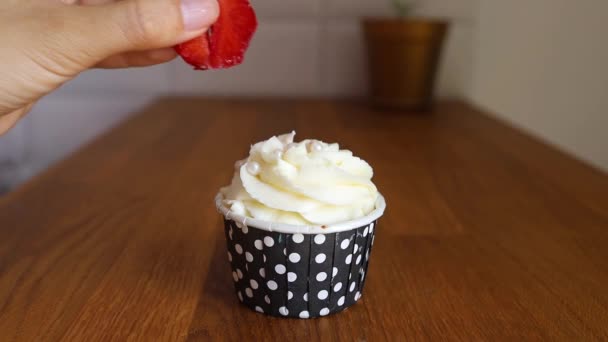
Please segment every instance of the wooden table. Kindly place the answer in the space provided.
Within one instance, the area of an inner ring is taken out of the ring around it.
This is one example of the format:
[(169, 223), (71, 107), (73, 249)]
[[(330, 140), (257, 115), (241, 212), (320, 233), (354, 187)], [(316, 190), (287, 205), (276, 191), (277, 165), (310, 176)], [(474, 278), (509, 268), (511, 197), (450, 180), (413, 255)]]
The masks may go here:
[[(326, 101), (164, 99), (0, 201), (0, 340), (52, 341), (59, 339), (82, 341), (139, 340), (273, 340), (466, 340), (608, 340), (608, 180), (607, 176), (461, 103), (442, 103), (433, 116), (371, 111), (357, 104)], [(388, 201), (388, 209), (380, 224), (362, 301), (341, 314), (313, 320), (280, 319), (257, 314), (240, 305), (233, 292), (220, 218), (212, 202), (219, 187), (228, 183), (236, 160), (247, 155), (249, 144), (295, 128), (300, 136), (340, 142), (375, 167), (375, 182)]]

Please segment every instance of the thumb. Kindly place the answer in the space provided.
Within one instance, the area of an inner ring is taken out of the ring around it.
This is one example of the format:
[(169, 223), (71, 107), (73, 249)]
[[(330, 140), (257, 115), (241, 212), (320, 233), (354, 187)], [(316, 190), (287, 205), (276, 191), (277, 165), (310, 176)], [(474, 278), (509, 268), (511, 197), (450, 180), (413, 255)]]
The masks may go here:
[(219, 14), (219, 6), (217, 0), (126, 0), (98, 6), (77, 6), (66, 8), (65, 15), (70, 17), (63, 20), (62, 29), (58, 33), (65, 36), (61, 40), (69, 42), (68, 50), (73, 50), (75, 56), (82, 56), (89, 59), (88, 64), (94, 64), (109, 56), (123, 52), (156, 49), (174, 45), (201, 35), (215, 22)]

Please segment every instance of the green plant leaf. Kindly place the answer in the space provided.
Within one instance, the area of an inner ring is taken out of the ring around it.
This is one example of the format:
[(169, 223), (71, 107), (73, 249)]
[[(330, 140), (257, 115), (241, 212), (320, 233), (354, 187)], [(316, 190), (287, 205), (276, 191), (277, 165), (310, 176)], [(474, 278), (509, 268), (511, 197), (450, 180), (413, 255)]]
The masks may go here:
[(410, 16), (414, 9), (415, 5), (415, 1), (411, 0), (391, 0), (391, 1), (396, 12), (398, 16), (402, 17), (406, 17)]

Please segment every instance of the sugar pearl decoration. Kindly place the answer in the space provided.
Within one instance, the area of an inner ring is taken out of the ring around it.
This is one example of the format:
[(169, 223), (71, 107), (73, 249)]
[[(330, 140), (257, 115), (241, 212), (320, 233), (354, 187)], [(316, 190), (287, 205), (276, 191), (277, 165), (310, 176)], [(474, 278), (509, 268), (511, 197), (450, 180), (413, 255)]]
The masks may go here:
[(313, 141), (308, 144), (308, 151), (311, 152), (317, 152), (322, 150), (323, 148), (323, 147), (320, 142), (316, 141)]
[(258, 175), (260, 173), (261, 167), (259, 163), (254, 161), (250, 162), (248, 162), (246, 166), (246, 170), (249, 171), (247, 172), (254, 176)]

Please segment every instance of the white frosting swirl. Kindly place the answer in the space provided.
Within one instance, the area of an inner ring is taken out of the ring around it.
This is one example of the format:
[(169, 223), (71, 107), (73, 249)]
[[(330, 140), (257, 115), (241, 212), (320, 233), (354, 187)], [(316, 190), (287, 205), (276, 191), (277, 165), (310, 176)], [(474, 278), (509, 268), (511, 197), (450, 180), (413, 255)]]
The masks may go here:
[(376, 187), (372, 182), (373, 171), (370, 165), (347, 150), (340, 150), (338, 144), (329, 144), (314, 140), (307, 140), (297, 143), (293, 142), (295, 131), (260, 142), (252, 146), (248, 158), (236, 163), (234, 176), (231, 185), (221, 189), (225, 205), (236, 214), (272, 222), (300, 225), (328, 225), (362, 217), (374, 210), (378, 194)]

